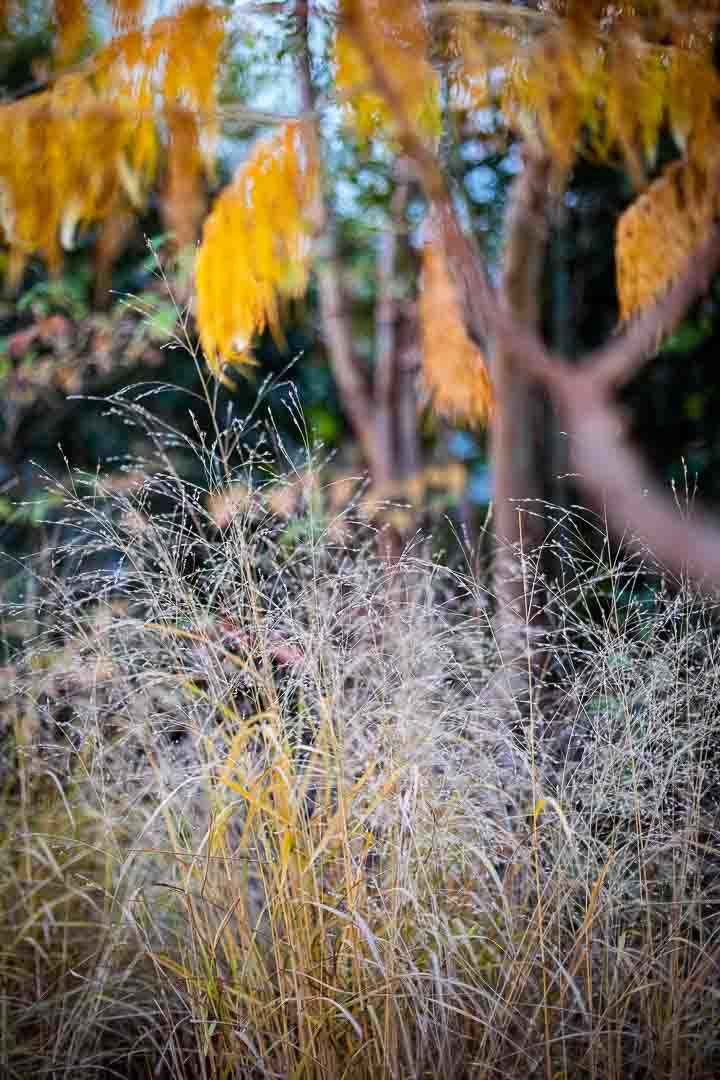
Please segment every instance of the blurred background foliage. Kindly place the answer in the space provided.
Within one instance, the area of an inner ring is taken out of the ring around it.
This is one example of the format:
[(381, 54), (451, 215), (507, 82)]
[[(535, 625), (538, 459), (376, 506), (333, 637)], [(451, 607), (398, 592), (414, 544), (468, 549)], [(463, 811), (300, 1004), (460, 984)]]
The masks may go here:
[[(0, 548), (5, 553), (3, 575), (11, 574), (15, 558), (44, 545), (55, 511), (46, 492), (48, 476), (63, 476), (70, 467), (91, 475), (99, 466), (122, 469), (149, 456), (147, 434), (130, 428), (102, 399), (127, 387), (161, 422), (190, 437), (213, 428), (203, 387), (208, 375), (194, 358), (194, 328), (185, 308), (189, 277), (187, 267), (175, 267), (167, 277), (168, 245), (156, 196), (141, 219), (130, 227), (110, 277), (100, 280), (93, 232), (67, 257), (61, 274), (51, 277), (39, 262), (29, 262), (19, 292), (0, 301)], [(720, 321), (716, 288), (626, 394), (638, 436), (661, 475), (684, 484), (683, 461), (691, 482), (711, 501), (720, 499), (720, 394), (715, 368)], [(290, 458), (301, 462), (311, 447), (339, 473), (357, 474), (363, 469), (333, 382), (319, 326), (317, 296), (312, 287), (305, 301), (293, 309), (284, 328), (288, 346), (281, 350), (268, 334), (257, 351), (259, 366), (232, 391), (212, 385), (210, 391), (219, 418), (248, 416), (263, 390), (257, 424), (245, 433), (248, 441), (260, 440), (271, 412), (272, 428)], [(613, 252), (616, 217), (633, 199), (632, 185), (619, 171), (582, 162), (576, 166), (564, 203), (555, 216), (546, 276), (545, 334), (570, 356), (600, 342), (614, 331), (617, 315)], [(392, 162), (382, 146), (358, 145), (329, 110), (324, 122), (331, 127), (326, 141), (344, 273), (352, 303), (353, 332), (365, 363), (372, 364), (375, 302), (377, 298), (376, 240), (390, 212)], [(519, 166), (516, 150), (496, 134), (491, 111), (471, 119), (454, 114), (449, 164), (475, 230), (493, 262), (497, 262), (502, 216), (508, 188)], [(435, 418), (420, 399), (420, 429), (426, 465), (462, 463), (465, 486), (433, 494), (432, 515), (438, 522), (443, 514), (471, 531), (484, 517), (491, 494), (485, 435)], [(292, 99), (292, 65), (287, 56), (288, 40), (270, 20), (258, 18), (258, 33), (235, 35), (220, 100), (250, 102), (267, 109)], [(0, 84), (6, 101), (32, 90), (49, 65), (51, 33), (30, 4), (22, 31), (0, 41)], [(255, 133), (231, 122), (224, 127), (215, 191), (230, 177)], [(174, 466), (191, 481), (198, 466), (192, 454), (178, 450)], [(319, 41), (315, 58), (317, 83), (324, 84), (325, 44)], [(408, 219), (420, 227), (423, 207), (410, 204)], [(299, 425), (293, 402), (296, 393), (305, 421)]]

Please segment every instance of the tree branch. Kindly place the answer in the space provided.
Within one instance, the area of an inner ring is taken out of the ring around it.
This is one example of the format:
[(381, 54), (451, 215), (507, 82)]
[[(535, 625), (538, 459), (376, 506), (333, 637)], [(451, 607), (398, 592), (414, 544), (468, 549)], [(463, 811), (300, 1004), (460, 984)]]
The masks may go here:
[(569, 454), (571, 466), (580, 484), (594, 505), (602, 509), (612, 531), (621, 537), (629, 528), (646, 543), (654, 555), (667, 570), (681, 577), (687, 575), (700, 585), (720, 587), (720, 522), (704, 510), (692, 510), (692, 516), (683, 516), (674, 499), (665, 493), (644, 464), (640, 455), (627, 441), (618, 409), (610, 400), (589, 396), (582, 392), (582, 384), (578, 383), (564, 397), (564, 412), (571, 435)]
[[(375, 434), (374, 411), (371, 391), (355, 352), (350, 321), (342, 279), (334, 215), (326, 200), (322, 198), (318, 209), (317, 232), (320, 239), (317, 272), (321, 316), (331, 364), (342, 403), (372, 474), (382, 467)], [(308, 4), (297, 2), (295, 11), (298, 27), (299, 44), (297, 60), (302, 110), (312, 118), (309, 124), (315, 144), (315, 152), (320, 160), (320, 135), (316, 107), (316, 98), (310, 65)]]
[(598, 382), (608, 388), (619, 388), (626, 384), (657, 351), (662, 341), (674, 332), (692, 306), (708, 289), (714, 275), (720, 268), (720, 226), (714, 225), (709, 238), (690, 259), (686, 271), (657, 303), (633, 320), (615, 340), (589, 355), (587, 362)]
[(368, 68), (374, 88), (386, 101), (398, 126), (397, 138), (405, 156), (412, 165), (417, 178), (433, 210), (437, 227), (442, 234), (443, 242), (452, 273), (458, 278), (459, 295), (465, 298), (469, 332), (479, 346), (485, 350), (488, 327), (497, 325), (500, 316), (496, 296), (483, 262), (472, 240), (464, 232), (459, 223), (444, 173), (434, 153), (417, 132), (403, 101), (388, 77), (374, 44), (369, 38), (361, 19), (346, 20), (346, 30), (350, 33)]
[[(714, 227), (711, 236), (690, 261), (686, 272), (650, 310), (632, 322), (615, 340), (591, 354), (575, 369), (545, 346), (532, 322), (514, 319), (507, 292), (512, 273), (506, 275), (502, 295), (498, 298), (476, 246), (461, 228), (445, 178), (436, 156), (415, 132), (400, 96), (396, 93), (358, 19), (349, 28), (364, 57), (376, 87), (392, 111), (399, 129), (398, 140), (413, 166), (434, 214), (463, 303), (468, 333), (485, 351), (489, 342), (509, 349), (517, 366), (548, 389), (571, 433), (570, 459), (580, 485), (596, 505), (603, 506), (609, 523), (621, 535), (629, 528), (644, 539), (671, 572), (690, 575), (699, 583), (720, 587), (720, 522), (703, 511), (683, 519), (674, 503), (651, 478), (637, 451), (628, 444), (613, 392), (630, 380), (657, 349), (663, 338), (674, 331), (720, 267), (720, 228)], [(519, 273), (523, 270), (519, 252), (514, 261)], [(531, 187), (535, 180), (530, 172), (525, 180)]]
[(376, 305), (375, 364), (375, 382), (376, 426), (379, 455), (384, 459), (383, 466), (386, 475), (376, 478), (381, 485), (390, 485), (396, 478), (393, 474), (397, 464), (398, 435), (393, 421), (397, 416), (401, 377), (401, 357), (398, 339), (399, 307), (397, 296), (398, 231), (403, 223), (409, 192), (405, 161), (400, 161), (396, 169), (398, 184), (391, 201), (389, 222), (381, 237), (377, 268), (378, 298)]
[[(547, 201), (550, 159), (526, 155), (524, 169), (514, 183), (505, 224), (504, 253), (499, 299), (502, 319), (491, 334), (493, 348), (489, 358), (495, 398), (490, 434), (494, 478), (493, 511), (495, 539), (494, 585), (497, 607), (495, 632), (504, 667), (502, 683), (517, 701), (526, 688), (529, 633), (542, 630), (543, 591), (531, 575), (527, 577), (519, 551), (536, 551), (545, 539), (545, 524), (542, 514), (522, 514), (517, 500), (534, 500), (538, 505), (545, 495), (545, 397), (525, 367), (514, 327), (525, 326), (541, 349), (540, 329), (541, 315), (540, 302), (548, 234)], [(541, 650), (531, 648), (533, 666), (538, 669), (543, 660)]]
[[(675, 502), (650, 475), (638, 451), (627, 440), (614, 392), (635, 375), (664, 338), (673, 332), (710, 284), (713, 274), (720, 269), (720, 229), (714, 226), (712, 234), (690, 260), (686, 272), (652, 308), (638, 318), (612, 342), (587, 356), (576, 369), (546, 347), (531, 324), (515, 322), (510, 316), (508, 305), (485, 301), (478, 305), (472, 295), (466, 297), (465, 309), (471, 334), (480, 311), (484, 335), (510, 343), (517, 364), (549, 391), (560, 412), (571, 438), (569, 448), (570, 463), (579, 484), (594, 505), (603, 509), (612, 531), (621, 535), (629, 529), (645, 541), (667, 570), (681, 577), (687, 575), (704, 587), (720, 587), (720, 520), (704, 511), (693, 511), (692, 517), (682, 517)], [(446, 233), (455, 243), (455, 258), (464, 264), (456, 278), (461, 286), (471, 290), (478, 271), (468, 262), (480, 258), (473, 245), (459, 241), (462, 235), (456, 218), (448, 219), (446, 206)]]

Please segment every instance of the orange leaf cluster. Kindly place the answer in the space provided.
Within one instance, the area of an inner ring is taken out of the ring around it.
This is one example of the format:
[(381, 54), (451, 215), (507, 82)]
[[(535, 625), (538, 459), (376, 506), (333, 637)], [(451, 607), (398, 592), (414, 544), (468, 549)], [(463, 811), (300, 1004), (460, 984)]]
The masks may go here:
[(113, 0), (113, 14), (114, 24), (121, 29), (128, 29), (139, 24), (142, 18), (145, 6), (145, 0)]
[[(215, 84), (224, 35), (223, 16), (209, 3), (192, 3), (146, 27), (115, 36), (82, 70), (59, 77), (46, 91), (0, 106), (0, 224), (10, 249), (10, 277), (16, 285), (27, 257), (39, 253), (53, 270), (60, 265), (62, 247), (71, 245), (77, 227), (101, 223), (129, 206), (140, 208), (157, 174), (166, 139), (169, 161), (168, 191), (181, 240), (196, 228), (201, 180), (200, 143), (208, 155), (215, 128)], [(80, 0), (55, 0), (55, 14), (61, 33), (60, 55), (71, 56), (85, 30), (85, 4)], [(123, 26), (140, 18), (144, 5), (138, 0), (125, 0), (114, 7)], [(180, 219), (186, 214), (194, 220), (193, 226)]]
[(204, 1), (183, 5), (176, 14), (159, 19), (144, 30), (135, 29), (118, 36), (96, 55), (93, 62), (94, 81), (100, 91), (132, 105), (140, 117), (147, 115), (151, 120), (161, 104), (167, 107), (178, 106), (193, 110), (201, 122), (205, 133), (214, 133), (217, 125), (216, 112), (216, 84), (219, 65), (225, 38), (224, 17), (218, 8)]
[[(565, 18), (548, 22), (541, 30), (511, 20), (503, 23), (467, 15), (457, 18), (451, 40), (452, 76), (455, 104), (462, 108), (498, 105), (510, 128), (551, 155), (561, 176), (572, 166), (579, 152), (604, 160), (624, 159), (638, 187), (644, 184), (647, 170), (654, 166), (660, 133), (667, 124), (683, 153), (687, 149), (700, 161), (720, 132), (716, 114), (720, 83), (713, 61), (712, 34), (703, 29), (697, 9), (673, 22), (672, 5), (663, 5), (662, 17), (655, 4), (635, 5), (633, 13), (619, 5), (594, 5), (570, 4), (561, 4)], [(637, 21), (645, 13), (648, 25)]]
[(75, 60), (81, 49), (88, 31), (88, 15), (85, 0), (55, 0), (54, 9), (55, 20), (58, 30), (58, 46), (57, 51), (58, 59), (61, 64), (66, 64)]
[[(429, 136), (438, 136), (440, 129), (439, 86), (437, 76), (427, 58), (429, 41), (421, 6), (416, 0), (397, 0), (389, 4), (379, 0), (342, 0), (341, 11), (345, 25), (338, 34), (336, 44), (336, 83), (360, 138), (366, 140), (378, 134), (390, 132), (399, 119), (416, 124)], [(396, 100), (402, 103), (405, 118), (393, 116), (392, 110), (374, 84), (364, 56), (369, 49), (382, 63), (385, 76)]]
[(626, 320), (650, 306), (672, 282), (680, 276), (695, 251), (705, 238), (720, 207), (720, 199), (717, 187), (709, 182), (706, 174), (693, 163), (678, 161), (671, 164), (625, 212), (618, 223), (616, 242), (616, 271), (621, 320)]
[(198, 124), (195, 115), (191, 110), (175, 106), (167, 110), (166, 120), (168, 133), (168, 159), (166, 183), (164, 194), (164, 217), (174, 236), (175, 251), (180, 252), (195, 244), (206, 207), (203, 189), (203, 162), (199, 147)]
[(307, 286), (313, 227), (319, 195), (319, 171), (312, 138), (307, 125), (299, 121), (286, 124), (279, 132), (259, 142), (251, 156), (240, 168), (232, 184), (222, 192), (205, 223), (196, 265), (197, 317), (202, 347), (212, 372), (224, 382), (223, 365), (252, 363), (252, 343), (267, 327), (281, 341), (280, 308), (282, 301), (303, 296)]
[(26, 256), (35, 252), (41, 254), (52, 268), (58, 268), (61, 256), (61, 239), (68, 246), (77, 225), (97, 222), (113, 212), (123, 189), (122, 156), (132, 139), (133, 123), (127, 112), (100, 102), (81, 76), (66, 76), (58, 81), (52, 91), (32, 96), (0, 108), (0, 162), (1, 220), (6, 239), (14, 253), (13, 263), (14, 273), (19, 275)]
[(452, 418), (460, 418), (475, 424), (488, 422), (493, 406), (493, 391), (484, 357), (467, 335), (456, 288), (451, 278), (443, 249), (437, 241), (431, 239), (424, 245), (422, 285), (419, 304), (422, 338), (422, 375), (424, 384), (431, 393), (436, 412)]

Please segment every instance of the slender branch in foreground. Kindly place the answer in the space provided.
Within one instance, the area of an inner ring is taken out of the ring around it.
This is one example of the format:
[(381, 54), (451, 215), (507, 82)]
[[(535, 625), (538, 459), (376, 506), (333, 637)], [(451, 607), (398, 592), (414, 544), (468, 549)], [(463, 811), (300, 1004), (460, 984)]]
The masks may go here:
[(704, 587), (720, 587), (720, 519), (703, 511), (693, 511), (692, 517), (682, 517), (674, 501), (651, 475), (638, 451), (627, 440), (622, 415), (614, 393), (637, 373), (665, 337), (674, 332), (689, 309), (707, 288), (712, 276), (720, 267), (720, 230), (715, 228), (711, 237), (691, 259), (686, 272), (650, 310), (638, 318), (615, 341), (585, 358), (579, 370), (573, 370), (566, 362), (545, 353), (541, 342), (528, 352), (519, 354), (520, 359), (551, 392), (570, 435), (569, 457), (578, 482), (593, 503), (602, 508), (613, 531), (620, 535), (630, 529), (643, 539), (666, 569), (680, 576), (687, 575)]
[[(638, 451), (628, 442), (614, 393), (638, 373), (666, 337), (673, 333), (694, 303), (702, 296), (720, 265), (720, 229), (715, 227), (709, 240), (692, 256), (685, 273), (650, 310), (636, 319), (613, 342), (581, 359), (578, 367), (573, 367), (564, 359), (547, 348), (530, 324), (514, 324), (505, 305), (482, 302), (481, 311), (484, 335), (511, 343), (516, 364), (547, 387), (570, 435), (570, 463), (579, 484), (595, 506), (602, 507), (611, 528), (620, 535), (630, 529), (644, 540), (667, 570), (680, 576), (687, 575), (705, 587), (720, 588), (720, 520), (704, 511), (694, 511), (692, 517), (682, 518), (674, 501), (651, 476)], [(468, 261), (481, 258), (470, 244), (456, 242), (461, 229), (455, 217), (445, 235), (454, 243), (455, 258), (465, 264), (456, 276), (459, 285), (469, 290), (479, 273)], [(478, 310), (471, 295), (466, 297), (465, 309), (470, 333)], [(447, 223), (449, 202), (444, 208)]]

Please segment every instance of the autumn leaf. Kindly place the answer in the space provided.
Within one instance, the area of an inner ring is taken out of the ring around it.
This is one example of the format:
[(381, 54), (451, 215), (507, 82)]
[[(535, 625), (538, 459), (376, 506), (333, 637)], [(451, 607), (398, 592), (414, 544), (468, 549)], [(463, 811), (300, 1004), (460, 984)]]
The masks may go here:
[(278, 340), (282, 340), (280, 311), (283, 301), (302, 296), (307, 288), (312, 240), (311, 231), (319, 195), (319, 171), (307, 125), (298, 121), (285, 124), (277, 133), (259, 142), (232, 182), (221, 194), (205, 223), (196, 267), (197, 315), (202, 347), (211, 370), (221, 381), (228, 381), (222, 372), (225, 364), (253, 364), (252, 348), (256, 338), (268, 327)]
[(491, 384), (484, 357), (467, 335), (455, 286), (451, 278), (443, 249), (436, 240), (431, 239), (426, 242), (423, 252), (423, 278), (419, 304), (422, 336), (422, 376), (425, 386), (432, 395), (434, 408), (438, 413), (455, 419), (459, 418), (474, 424), (486, 423), (492, 412), (493, 397)]
[(335, 56), (337, 88), (359, 136), (363, 141), (377, 135), (392, 135), (399, 118), (374, 84), (366, 59), (369, 50), (382, 61), (384, 74), (396, 100), (401, 103), (407, 118), (431, 139), (439, 136), (441, 125), (439, 98), (439, 81), (428, 59), (429, 38), (418, 0), (402, 0), (389, 4), (375, 0), (342, 0), (341, 12), (344, 22), (337, 36)]
[(85, 40), (88, 29), (88, 13), (85, 0), (55, 0), (54, 13), (56, 24), (58, 29), (57, 58), (61, 66), (71, 63), (76, 59)]
[(682, 274), (689, 260), (707, 235), (718, 209), (718, 188), (709, 179), (707, 173), (692, 162), (678, 161), (671, 164), (623, 214), (618, 223), (616, 239), (616, 271), (621, 320), (626, 321), (636, 313), (647, 308)]

